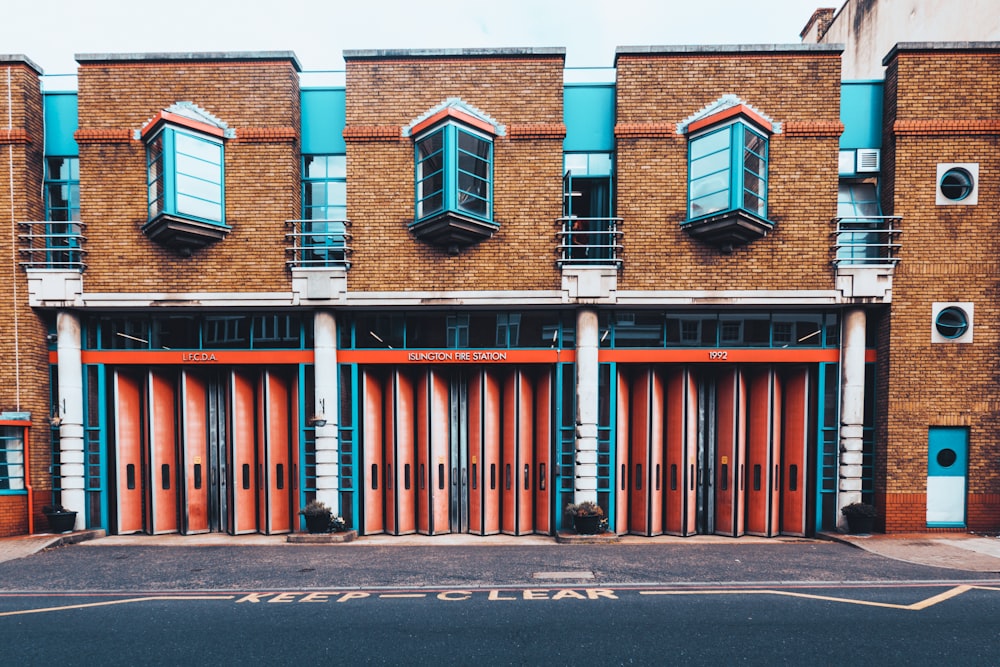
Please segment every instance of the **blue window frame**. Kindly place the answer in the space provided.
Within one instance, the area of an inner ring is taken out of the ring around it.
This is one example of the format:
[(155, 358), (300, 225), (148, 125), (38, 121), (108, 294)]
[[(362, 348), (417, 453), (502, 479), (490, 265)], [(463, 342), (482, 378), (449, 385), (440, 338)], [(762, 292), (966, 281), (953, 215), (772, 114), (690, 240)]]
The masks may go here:
[(493, 184), (493, 138), (453, 122), (448, 122), (433, 128), (415, 139), (415, 221), (419, 222), (447, 211), (488, 221), (492, 220)]
[(691, 137), (689, 141), (689, 172), (688, 221), (738, 210), (742, 210), (766, 221), (767, 214), (768, 138), (744, 121), (734, 121), (720, 127), (716, 126)]
[(17, 425), (2, 425), (0, 429), (0, 493), (9, 492), (25, 492), (25, 461), (24, 457), (25, 447), (25, 427)]
[(302, 227), (299, 242), (301, 246), (301, 266), (329, 266), (342, 265), (346, 260), (347, 231), (346, 168), (346, 155), (302, 155)]
[(162, 215), (177, 216), (224, 226), (224, 156), (222, 141), (215, 138), (181, 130), (170, 126), (165, 126), (147, 142), (148, 219), (152, 221)]
[(45, 159), (45, 185), (44, 189), (46, 229), (46, 265), (50, 268), (80, 267), (82, 263), (80, 248), (81, 233), (80, 212), (79, 157), (58, 157), (52, 156)]

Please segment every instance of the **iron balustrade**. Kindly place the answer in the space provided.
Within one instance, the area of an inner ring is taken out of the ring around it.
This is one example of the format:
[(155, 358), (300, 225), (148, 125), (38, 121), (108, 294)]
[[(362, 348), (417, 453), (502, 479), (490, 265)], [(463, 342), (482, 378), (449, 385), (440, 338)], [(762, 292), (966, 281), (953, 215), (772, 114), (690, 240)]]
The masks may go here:
[(899, 260), (897, 254), (901, 244), (897, 241), (901, 231), (896, 224), (901, 220), (901, 216), (854, 216), (834, 218), (836, 229), (833, 233), (835, 254), (834, 266), (895, 266)]
[(26, 259), (19, 264), (26, 269), (54, 269), (84, 271), (85, 267), (84, 256), (87, 252), (82, 247), (86, 238), (82, 233), (85, 224), (80, 221), (23, 221), (19, 223), (22, 230), (19, 234), (20, 252)]
[(556, 262), (561, 266), (571, 264), (614, 266), (618, 268), (622, 267), (623, 242), (622, 217), (588, 217), (566, 216), (557, 220), (560, 226), (558, 252), (559, 258)]
[(290, 220), (286, 222), (293, 230), (286, 233), (286, 237), (292, 245), (285, 249), (292, 256), (286, 263), (291, 267), (350, 268), (351, 243), (351, 235), (349, 231), (350, 221), (340, 219), (311, 219), (309, 220)]

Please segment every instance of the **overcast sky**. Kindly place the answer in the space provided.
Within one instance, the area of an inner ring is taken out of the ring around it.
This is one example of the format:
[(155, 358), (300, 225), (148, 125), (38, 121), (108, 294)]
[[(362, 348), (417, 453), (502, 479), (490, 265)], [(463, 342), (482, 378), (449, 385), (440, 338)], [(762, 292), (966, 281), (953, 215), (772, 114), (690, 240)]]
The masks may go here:
[(798, 44), (799, 34), (816, 8), (841, 6), (843, 0), (420, 0), (174, 0), (148, 3), (141, 0), (3, 0), (0, 25), (0, 53), (24, 54), (50, 74), (75, 73), (74, 53), (100, 53), (293, 50), (305, 70), (343, 69), (342, 51), (351, 49), (551, 46), (567, 48), (567, 67), (612, 67), (615, 46), (687, 44)]

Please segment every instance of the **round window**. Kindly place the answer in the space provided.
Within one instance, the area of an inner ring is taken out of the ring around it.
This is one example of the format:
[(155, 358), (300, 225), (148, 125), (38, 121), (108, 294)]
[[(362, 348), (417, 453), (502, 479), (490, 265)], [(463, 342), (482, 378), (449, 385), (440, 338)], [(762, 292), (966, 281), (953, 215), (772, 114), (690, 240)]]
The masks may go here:
[(965, 199), (973, 192), (973, 178), (969, 171), (963, 168), (956, 167), (946, 171), (942, 176), (939, 186), (941, 194), (950, 201), (960, 201)]
[(949, 448), (945, 448), (938, 452), (936, 459), (938, 464), (943, 468), (947, 468), (953, 465), (957, 459), (957, 455), (955, 451)]
[(969, 328), (969, 320), (965, 311), (955, 306), (951, 306), (943, 309), (939, 312), (935, 321), (935, 326), (937, 331), (941, 336), (951, 339), (958, 338), (965, 334)]

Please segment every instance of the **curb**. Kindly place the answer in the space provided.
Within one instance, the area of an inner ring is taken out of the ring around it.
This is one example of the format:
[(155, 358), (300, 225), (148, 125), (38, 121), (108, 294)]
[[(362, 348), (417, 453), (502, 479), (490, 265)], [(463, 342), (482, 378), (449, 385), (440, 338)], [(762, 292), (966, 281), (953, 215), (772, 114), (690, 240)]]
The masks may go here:
[(287, 542), (295, 544), (327, 544), (346, 543), (354, 541), (357, 537), (357, 532), (354, 530), (334, 533), (295, 533), (287, 535)]
[(615, 544), (620, 543), (620, 536), (611, 532), (590, 535), (578, 534), (574, 532), (560, 531), (555, 536), (556, 543), (561, 544), (585, 544), (589, 545), (598, 544)]

